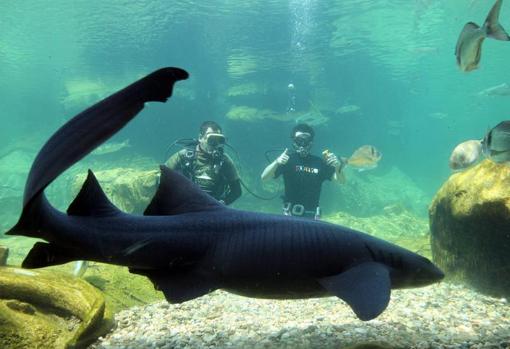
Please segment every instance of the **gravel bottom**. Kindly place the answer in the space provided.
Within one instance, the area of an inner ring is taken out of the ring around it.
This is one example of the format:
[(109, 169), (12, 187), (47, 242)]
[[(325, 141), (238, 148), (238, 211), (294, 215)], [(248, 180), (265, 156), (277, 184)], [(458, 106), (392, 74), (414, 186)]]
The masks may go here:
[(393, 291), (391, 302), (385, 312), (376, 319), (366, 322), (358, 320), (348, 306), (342, 301), (334, 297), (318, 299), (283, 301), (250, 299), (219, 291), (186, 303), (174, 305), (160, 302), (123, 311), (116, 315), (117, 327), (106, 336), (101, 338), (89, 348), (95, 349), (130, 348), (332, 348), (341, 348), (358, 343), (376, 342), (386, 343), (392, 348), (510, 348), (510, 305), (507, 300), (488, 297), (477, 293), (463, 286), (444, 283), (425, 288)]

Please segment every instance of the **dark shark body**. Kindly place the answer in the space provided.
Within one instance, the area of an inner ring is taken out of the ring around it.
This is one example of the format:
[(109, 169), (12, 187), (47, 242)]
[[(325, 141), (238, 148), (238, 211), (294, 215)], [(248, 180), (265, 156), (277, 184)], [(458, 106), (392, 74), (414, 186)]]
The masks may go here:
[[(99, 142), (93, 136), (94, 131), (103, 136), (101, 118), (118, 118), (115, 125), (123, 125), (133, 117), (133, 109), (125, 106), (134, 102), (121, 92), (128, 90), (130, 96), (138, 96), (136, 89), (143, 89), (154, 80), (163, 81), (159, 86), (169, 96), (173, 82), (188, 77), (181, 70), (168, 71), (164, 74), (154, 73), (118, 93), (116, 101), (107, 103), (108, 108), (118, 112), (105, 112), (106, 100), (77, 116), (82, 118), (81, 133), (88, 130), (89, 140), (85, 145), (71, 140), (75, 126), (72, 120), (61, 128), (49, 141), (53, 152), (60, 152), (59, 145), (68, 151), (70, 146), (74, 155), (61, 158), (53, 156), (57, 163), (47, 163), (44, 146), (33, 165), (26, 188), (24, 209), (17, 225), (7, 233), (42, 238), (49, 243), (37, 242), (23, 263), (24, 267), (35, 268), (64, 263), (75, 260), (91, 260), (130, 267), (131, 272), (146, 276), (164, 293), (167, 300), (174, 303), (186, 301), (220, 289), (251, 297), (286, 299), (318, 297), (336, 295), (348, 303), (360, 319), (369, 320), (379, 315), (387, 306), (392, 288), (423, 286), (440, 280), (444, 275), (429, 260), (412, 252), (371, 236), (341, 226), (290, 217), (235, 210), (221, 204), (203, 192), (183, 176), (163, 166), (158, 191), (143, 216), (130, 215), (120, 211), (108, 201), (91, 170), (80, 192), (65, 213), (57, 211), (45, 199), (43, 191), (47, 184), (93, 148)], [(87, 128), (86, 118), (91, 118), (95, 128)], [(145, 101), (155, 100), (149, 95)], [(37, 169), (43, 166), (44, 173)]]
[(457, 64), (462, 71), (468, 72), (477, 69), (481, 58), (482, 44), (486, 37), (504, 41), (510, 41), (510, 37), (509, 36), (499, 22), (499, 15), (502, 3), (502, 0), (496, 0), (487, 17), (482, 27), (473, 22), (466, 23), (458, 38), (455, 50)]

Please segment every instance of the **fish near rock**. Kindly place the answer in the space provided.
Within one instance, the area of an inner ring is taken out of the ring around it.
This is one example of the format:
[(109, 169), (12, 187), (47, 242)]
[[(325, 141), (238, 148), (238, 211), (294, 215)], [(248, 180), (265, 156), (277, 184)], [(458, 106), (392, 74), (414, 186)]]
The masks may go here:
[(491, 160), (496, 163), (510, 163), (510, 120), (508, 121), (503, 121), (493, 128), (489, 130), (482, 141), (482, 147), (484, 155)]
[(460, 34), (456, 44), (455, 53), (457, 61), (457, 64), (462, 71), (467, 72), (477, 69), (480, 61), (483, 41), (487, 38), (491, 38), (503, 41), (510, 41), (510, 37), (499, 22), (499, 15), (502, 3), (502, 0), (497, 0), (491, 9), (482, 27), (473, 22), (466, 23)]
[(449, 167), (453, 170), (462, 170), (467, 168), (477, 163), (480, 158), (482, 154), (482, 142), (479, 140), (468, 140), (457, 145), (452, 152), (449, 159)]

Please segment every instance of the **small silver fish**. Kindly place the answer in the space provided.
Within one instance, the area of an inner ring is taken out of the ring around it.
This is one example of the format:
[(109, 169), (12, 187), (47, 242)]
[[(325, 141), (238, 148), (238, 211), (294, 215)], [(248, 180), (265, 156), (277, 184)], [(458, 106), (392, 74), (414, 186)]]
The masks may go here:
[(125, 148), (130, 147), (129, 140), (126, 140), (122, 142), (112, 142), (106, 143), (100, 146), (92, 152), (90, 153), (93, 155), (101, 155), (113, 153), (121, 150)]
[(82, 277), (88, 268), (90, 262), (81, 260), (75, 262), (72, 274), (76, 277)]
[(494, 162), (499, 163), (505, 163), (510, 162), (510, 121), (503, 121), (493, 128), (487, 132), (482, 142), (483, 150), (484, 155)]
[(483, 90), (478, 93), (478, 96), (510, 96), (510, 86), (506, 83), (502, 83), (502, 84), (488, 88)]
[(482, 44), (486, 37), (504, 41), (510, 41), (510, 37), (509, 36), (499, 22), (499, 16), (502, 0), (497, 0), (491, 9), (482, 27), (473, 22), (468, 22), (464, 27), (460, 34), (456, 45), (455, 52), (458, 66), (462, 71), (467, 72), (477, 69), (480, 61)]
[(473, 165), (480, 159), (482, 152), (482, 142), (479, 140), (468, 140), (457, 145), (454, 149), (449, 159), (449, 167), (453, 170), (462, 170), (467, 168)]
[(336, 111), (337, 114), (342, 114), (354, 112), (359, 111), (361, 108), (359, 106), (352, 104), (348, 104), (350, 105), (345, 105), (338, 108)]
[(311, 126), (318, 126), (327, 123), (330, 119), (322, 115), (315, 114), (311, 113), (313, 114), (304, 114), (295, 119), (296, 124), (303, 123), (307, 124)]

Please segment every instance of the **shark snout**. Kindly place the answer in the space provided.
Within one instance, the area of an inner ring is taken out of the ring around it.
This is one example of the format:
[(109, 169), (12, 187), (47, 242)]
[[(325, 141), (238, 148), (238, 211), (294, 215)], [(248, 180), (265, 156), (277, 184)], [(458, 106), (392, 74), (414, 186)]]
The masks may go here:
[(427, 264), (418, 268), (415, 278), (416, 282), (422, 286), (424, 286), (439, 282), (444, 279), (445, 275), (443, 271), (431, 262), (427, 260)]
[(441, 281), (445, 276), (444, 272), (440, 269), (438, 267), (434, 266), (429, 272), (429, 278), (431, 281), (433, 283)]
[(421, 287), (430, 285), (441, 281), (445, 276), (444, 272), (425, 257), (415, 255), (406, 260), (402, 268), (393, 269), (392, 276), (392, 284), (394, 288), (398, 288)]

